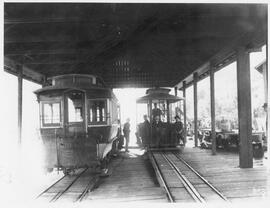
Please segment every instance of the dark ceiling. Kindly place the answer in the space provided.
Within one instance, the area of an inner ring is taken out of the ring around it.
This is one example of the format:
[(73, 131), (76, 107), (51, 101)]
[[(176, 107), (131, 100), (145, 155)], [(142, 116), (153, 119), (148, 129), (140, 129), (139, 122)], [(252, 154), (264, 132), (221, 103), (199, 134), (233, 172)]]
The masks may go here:
[(16, 74), (16, 69), (9, 64), (10, 62), (23, 63), (24, 67), (34, 72), (29, 79), (40, 82), (36, 76), (36, 72), (47, 77), (61, 74), (74, 73), (96, 74), (102, 77), (110, 87), (142, 87), (163, 86), (170, 87), (175, 85), (234, 41), (248, 35), (248, 39), (244, 44), (252, 46), (266, 42), (267, 34), (267, 5), (259, 4), (161, 4), (131, 3), (127, 4), (97, 3), (4, 3), (4, 45), (5, 69)]

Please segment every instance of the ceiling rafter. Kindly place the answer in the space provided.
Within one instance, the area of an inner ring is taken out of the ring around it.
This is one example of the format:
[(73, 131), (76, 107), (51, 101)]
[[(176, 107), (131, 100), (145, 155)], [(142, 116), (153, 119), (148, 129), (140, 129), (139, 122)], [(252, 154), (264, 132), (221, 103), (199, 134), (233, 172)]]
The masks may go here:
[[(25, 66), (40, 74), (47, 76), (70, 73), (95, 73), (109, 81), (111, 86), (139, 85), (144, 86), (153, 85), (158, 82), (164, 86), (172, 86), (180, 80), (187, 76), (204, 63), (208, 61), (217, 62), (220, 58), (217, 52), (223, 49), (236, 38), (245, 33), (251, 34), (247, 39), (249, 47), (266, 41), (267, 21), (267, 6), (258, 4), (226, 4), (222, 5), (216, 4), (117, 4), (89, 3), (85, 4), (75, 3), (69, 4), (57, 3), (35, 4), (5, 3), (4, 31), (4, 56), (11, 59), (15, 62), (20, 62), (23, 58)], [(118, 60), (129, 60), (130, 73), (126, 75), (132, 83), (128, 84), (121, 70), (113, 73), (113, 63)], [(145, 82), (137, 77), (145, 76), (145, 72), (151, 74)], [(114, 74), (119, 74), (120, 79), (111, 79)]]

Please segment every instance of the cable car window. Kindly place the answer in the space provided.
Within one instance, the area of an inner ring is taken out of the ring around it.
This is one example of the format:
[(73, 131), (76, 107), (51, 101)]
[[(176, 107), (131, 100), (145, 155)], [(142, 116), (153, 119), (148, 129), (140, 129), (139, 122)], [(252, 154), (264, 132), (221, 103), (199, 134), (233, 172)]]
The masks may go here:
[(42, 126), (56, 126), (60, 125), (61, 118), (60, 109), (60, 102), (48, 102), (50, 103), (45, 102), (47, 103), (42, 103)]
[(98, 124), (102, 124), (106, 123), (107, 120), (106, 115), (106, 100), (89, 100), (89, 119), (89, 123), (93, 125)]
[(166, 101), (167, 100), (153, 100), (152, 103), (152, 113), (153, 119), (156, 115), (160, 116), (160, 120), (163, 122), (167, 122), (167, 115), (168, 107)]
[(62, 77), (56, 78), (54, 82), (56, 82), (54, 84), (59, 86), (63, 86), (68, 85), (71, 83), (73, 83), (73, 77), (67, 76), (69, 77)]
[(76, 82), (77, 84), (88, 85), (93, 85), (93, 78), (89, 77), (76, 77)]
[(67, 95), (68, 104), (68, 122), (72, 123), (77, 122), (82, 122), (83, 120), (83, 93), (79, 92), (72, 92)]
[(180, 109), (184, 107), (182, 106), (180, 101), (176, 101), (178, 102), (170, 103), (169, 107), (170, 111), (170, 122), (173, 123), (175, 122), (175, 116), (177, 115), (181, 118), (183, 114), (183, 111)]

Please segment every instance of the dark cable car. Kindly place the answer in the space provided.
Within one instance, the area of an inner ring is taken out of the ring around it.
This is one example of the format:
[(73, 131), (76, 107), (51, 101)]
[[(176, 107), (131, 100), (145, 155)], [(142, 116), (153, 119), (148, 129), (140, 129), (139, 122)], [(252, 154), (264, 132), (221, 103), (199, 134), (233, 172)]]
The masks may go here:
[[(180, 145), (185, 145), (185, 141), (183, 139), (183, 125), (182, 128), (182, 139), (179, 140), (177, 129), (175, 122), (175, 118), (176, 116), (180, 118), (182, 117), (182, 110), (181, 110), (183, 98), (177, 96), (169, 95), (170, 89), (162, 88), (155, 88), (146, 90), (146, 95), (138, 99), (137, 100), (137, 111), (144, 106), (144, 113), (150, 120), (149, 127), (145, 127), (143, 123), (138, 124), (137, 134), (142, 140), (142, 145), (147, 148), (165, 148), (172, 147), (174, 148)], [(148, 131), (150, 133), (145, 133)]]
[(95, 169), (100, 168), (106, 161), (110, 152), (114, 151), (117, 146), (117, 141), (120, 124), (120, 111), (117, 99), (111, 89), (107, 88), (104, 83), (99, 77), (91, 75), (73, 74), (52, 77), (52, 86), (46, 86), (36, 91), (37, 96), (40, 107), (40, 134), (44, 144), (45, 154), (45, 166), (49, 171), (56, 167), (62, 169), (66, 174), (70, 170), (82, 167), (89, 167)]

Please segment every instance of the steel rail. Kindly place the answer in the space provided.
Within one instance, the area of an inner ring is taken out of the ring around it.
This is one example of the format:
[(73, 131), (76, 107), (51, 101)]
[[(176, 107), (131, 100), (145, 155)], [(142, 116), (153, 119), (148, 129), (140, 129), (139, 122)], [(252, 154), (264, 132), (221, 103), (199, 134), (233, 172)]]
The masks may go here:
[(191, 166), (183, 159), (177, 154), (176, 153), (172, 153), (182, 162), (193, 172), (203, 181), (204, 181), (206, 185), (207, 185), (214, 191), (225, 201), (229, 201), (223, 194), (208, 181), (199, 173)]
[(198, 191), (196, 189), (186, 177), (185, 177), (174, 163), (174, 161), (173, 163), (169, 157), (163, 153), (162, 154), (163, 158), (166, 160), (171, 167), (176, 173), (178, 177), (184, 186), (185, 188), (194, 200), (197, 202), (205, 203), (205, 201)]
[(161, 172), (157, 162), (155, 158), (155, 157), (151, 151), (149, 151), (149, 153), (153, 159), (153, 163), (155, 170), (157, 170), (158, 177), (161, 179), (163, 185), (166, 192), (167, 192), (167, 197), (168, 195), (169, 200), (171, 203), (175, 202), (174, 198), (164, 178), (164, 177)]
[(36, 199), (43, 195), (45, 193), (55, 185), (67, 176), (68, 175), (65, 175), (63, 176), (54, 183), (51, 185), (36, 197)]
[(88, 183), (86, 187), (83, 192), (79, 195), (75, 201), (77, 201), (81, 202), (89, 191), (91, 192), (95, 187), (99, 180), (99, 176), (96, 176), (92, 178)]
[[(89, 191), (91, 192), (95, 187), (96, 189), (96, 187), (100, 180), (100, 175), (97, 175), (93, 177), (89, 182), (87, 186), (84, 190), (77, 198), (75, 201), (76, 202), (80, 201), (79, 202), (83, 201), (84, 198)], [(124, 158), (122, 158), (120, 162), (119, 162), (115, 165), (111, 167), (110, 167), (110, 164), (109, 166), (109, 170), (110, 168), (112, 169), (112, 171), (120, 165), (121, 165), (124, 160)]]
[(78, 174), (76, 178), (63, 190), (58, 192), (50, 201), (50, 202), (54, 202), (58, 200), (71, 186), (75, 183), (82, 174), (86, 172), (89, 168), (85, 168), (80, 174)]

